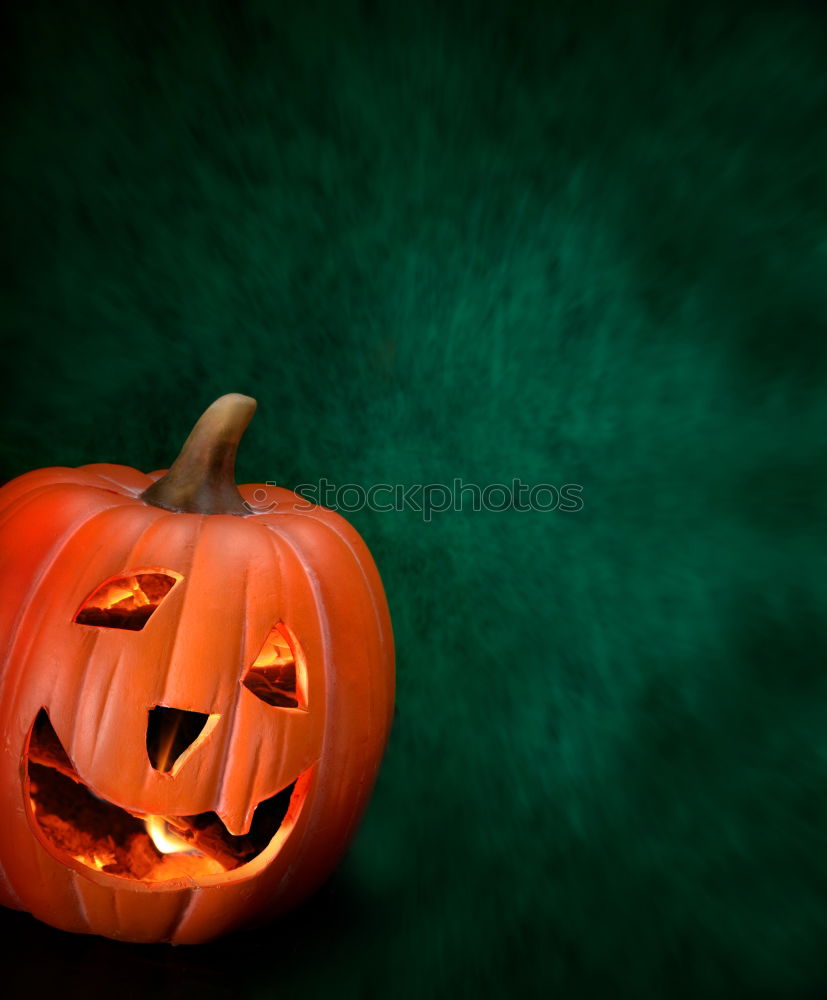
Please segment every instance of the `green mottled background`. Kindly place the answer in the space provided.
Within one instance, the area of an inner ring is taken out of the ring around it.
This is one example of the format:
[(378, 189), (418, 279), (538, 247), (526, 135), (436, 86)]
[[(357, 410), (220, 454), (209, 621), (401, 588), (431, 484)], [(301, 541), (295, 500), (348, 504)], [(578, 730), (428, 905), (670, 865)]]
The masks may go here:
[(3, 934), (17, 955), (2, 975), (22, 991), (34, 974), (57, 995), (195, 997), (448, 997), (815, 998), (827, 994), (827, 819), (825, 482), (827, 262), (827, 18), (819, 3), (539, 2), (117, 3), (26, 1), (4, 17), (2, 179), (4, 245), (2, 473), (6, 479), (37, 466), (114, 460), (149, 470), (168, 464), (199, 411), (226, 390), (255, 394), (261, 406), (240, 453), (241, 481), (363, 483), (581, 483), (582, 512), (437, 513), (427, 525), (415, 511), (349, 515), (374, 552), (388, 591), (398, 647), (398, 712), (382, 774), (358, 838), (337, 876), (293, 919), (204, 948), (135, 947), (59, 934), (18, 913), (2, 915)]

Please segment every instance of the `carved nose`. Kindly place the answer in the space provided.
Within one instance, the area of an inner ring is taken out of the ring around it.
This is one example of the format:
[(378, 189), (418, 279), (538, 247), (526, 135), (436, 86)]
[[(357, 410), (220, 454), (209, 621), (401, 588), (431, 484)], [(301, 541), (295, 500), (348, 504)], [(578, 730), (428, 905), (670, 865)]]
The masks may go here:
[(209, 715), (160, 705), (149, 710), (146, 743), (150, 763), (155, 770), (162, 772), (169, 772), (177, 761), (197, 739), (209, 719)]

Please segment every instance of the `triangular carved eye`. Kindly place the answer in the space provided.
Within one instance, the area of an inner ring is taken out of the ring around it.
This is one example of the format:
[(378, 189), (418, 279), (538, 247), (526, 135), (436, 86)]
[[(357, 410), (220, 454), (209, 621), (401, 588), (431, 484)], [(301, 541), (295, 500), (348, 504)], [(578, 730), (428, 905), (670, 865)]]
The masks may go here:
[(270, 631), (259, 654), (243, 680), (244, 685), (255, 695), (270, 706), (306, 709), (306, 673), (303, 658), (295, 638), (283, 623), (279, 622)]
[(181, 575), (170, 570), (148, 569), (112, 578), (100, 585), (83, 603), (74, 620), (78, 624), (137, 631), (142, 629), (151, 616), (176, 583), (182, 579)]

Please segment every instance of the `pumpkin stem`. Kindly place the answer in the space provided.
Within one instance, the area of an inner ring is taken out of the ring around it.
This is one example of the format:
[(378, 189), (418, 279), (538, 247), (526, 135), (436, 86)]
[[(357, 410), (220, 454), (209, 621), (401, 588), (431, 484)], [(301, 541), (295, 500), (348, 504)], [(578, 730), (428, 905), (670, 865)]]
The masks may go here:
[(218, 398), (200, 417), (184, 444), (179, 455), (166, 474), (141, 494), (141, 499), (148, 504), (171, 511), (205, 514), (226, 514), (245, 516), (251, 513), (237, 489), (235, 482), (235, 459), (239, 442), (255, 411), (257, 404), (251, 397), (238, 394), (229, 394)]

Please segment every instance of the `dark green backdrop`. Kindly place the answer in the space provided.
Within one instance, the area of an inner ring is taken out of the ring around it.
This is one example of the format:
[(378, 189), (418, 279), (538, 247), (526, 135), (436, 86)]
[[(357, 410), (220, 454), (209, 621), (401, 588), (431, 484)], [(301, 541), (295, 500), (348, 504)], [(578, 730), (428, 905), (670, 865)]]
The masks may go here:
[(7, 370), (1, 457), (4, 479), (43, 465), (117, 461), (149, 470), (168, 464), (197, 413), (223, 391), (252, 393), (261, 406), (240, 453), (240, 481), (371, 483), (580, 483), (581, 512), (443, 512), (427, 523), (414, 510), (349, 514), (373, 551), (387, 587), (398, 647), (398, 713), (381, 777), (356, 843), (333, 881), (293, 919), (201, 949), (142, 948), (62, 935), (9, 912), (1, 923), (18, 956), (2, 974), (22, 990), (34, 972), (59, 995), (294, 997), (816, 997), (827, 984), (827, 738), (825, 734), (825, 317), (827, 313), (827, 21), (817, 3), (531, 2), (62, 3), (25, 2), (5, 25), (2, 184), (6, 278), (1, 321)]

